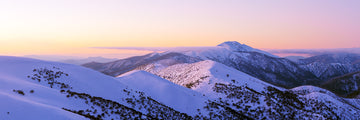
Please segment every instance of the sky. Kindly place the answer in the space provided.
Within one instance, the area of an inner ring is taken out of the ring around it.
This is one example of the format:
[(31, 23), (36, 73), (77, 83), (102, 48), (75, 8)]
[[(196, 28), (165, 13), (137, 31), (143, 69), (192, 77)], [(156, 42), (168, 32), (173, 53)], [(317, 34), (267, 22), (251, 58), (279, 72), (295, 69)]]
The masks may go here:
[(302, 0), (296, 1), (290, 0), (167, 0), (0, 0), (0, 55), (50, 55), (107, 56), (116, 57), (120, 54), (144, 54), (150, 51), (119, 50), (111, 49), (96, 49), (96, 47), (157, 47), (214, 46), (226, 41), (237, 41), (255, 48), (270, 49), (296, 49), (349, 48), (360, 47), (360, 13), (360, 0)]

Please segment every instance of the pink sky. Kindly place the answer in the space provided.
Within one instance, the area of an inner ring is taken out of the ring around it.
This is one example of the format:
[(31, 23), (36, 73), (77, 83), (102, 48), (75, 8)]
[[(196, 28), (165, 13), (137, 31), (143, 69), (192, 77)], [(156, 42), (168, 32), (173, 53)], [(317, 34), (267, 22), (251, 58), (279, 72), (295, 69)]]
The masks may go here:
[(0, 55), (52, 54), (71, 54), (76, 50), (77, 54), (101, 53), (101, 51), (91, 50), (87, 47), (163, 47), (186, 46), (214, 46), (224, 41), (237, 41), (256, 48), (285, 49), (330, 48), (344, 48), (359, 47), (360, 29), (360, 0), (342, 0), (305, 0), (297, 1), (281, 0), (271, 1), (267, 0), (247, 1), (230, 0), (226, 1), (212, 0), (6, 0), (0, 2)]

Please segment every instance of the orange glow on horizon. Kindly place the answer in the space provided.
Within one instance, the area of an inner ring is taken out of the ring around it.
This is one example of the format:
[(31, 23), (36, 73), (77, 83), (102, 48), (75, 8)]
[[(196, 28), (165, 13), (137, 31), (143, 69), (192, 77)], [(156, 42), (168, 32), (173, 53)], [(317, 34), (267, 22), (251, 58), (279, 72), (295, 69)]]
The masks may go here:
[(21, 2), (7, 1), (0, 1), (0, 55), (21, 55), (44, 54), (75, 54), (79, 55), (102, 54), (122, 54), (126, 52), (138, 54), (146, 53), (150, 51), (101, 50), (89, 49), (91, 47), (175, 47), (198, 46), (215, 46), (225, 41), (237, 41), (255, 48), (280, 49), (347, 48), (360, 47), (359, 41), (360, 37), (359, 31), (360, 9), (358, 0), (344, 2), (340, 1), (310, 1), (312, 0), (274, 2), (265, 0), (261, 2), (249, 1), (209, 1), (205, 0), (193, 1), (164, 1), (160, 2), (142, 1), (116, 1), (110, 0), (81, 2), (77, 1), (59, 1), (37, 0), (33, 1), (19, 0)]

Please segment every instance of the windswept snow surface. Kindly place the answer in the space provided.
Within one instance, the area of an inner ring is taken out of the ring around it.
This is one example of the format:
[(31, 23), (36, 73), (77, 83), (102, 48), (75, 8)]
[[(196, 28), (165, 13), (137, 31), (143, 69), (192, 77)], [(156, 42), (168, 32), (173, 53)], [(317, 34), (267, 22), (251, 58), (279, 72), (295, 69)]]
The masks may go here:
[(212, 60), (223, 64), (227, 66), (231, 67), (255, 77), (269, 83), (283, 87), (290, 88), (306, 84), (312, 84), (309, 82), (316, 80), (316, 76), (310, 72), (300, 67), (296, 64), (284, 58), (280, 58), (267, 52), (252, 48), (246, 45), (235, 42), (226, 42), (214, 47), (208, 47), (201, 49), (182, 49), (170, 51), (167, 52), (178, 52), (192, 57), (201, 59), (206, 60)]
[[(355, 103), (351, 103), (354, 99), (344, 99), (324, 89), (311, 86), (302, 86), (290, 90), (272, 85), (250, 76), (233, 68), (224, 65), (210, 60), (206, 60), (200, 62), (188, 64), (178, 64), (163, 68), (159, 70), (152, 65), (148, 65), (152, 67), (141, 67), (144, 69), (177, 84), (187, 87), (204, 95), (214, 102), (228, 107), (251, 118), (259, 119), (264, 118), (269, 119), (273, 119), (277, 118), (282, 119), (352, 119), (359, 117), (359, 111), (358, 101), (355, 100)], [(151, 69), (156, 69), (155, 71)]]
[(117, 79), (121, 82), (131, 87), (136, 88), (142, 91), (147, 93), (155, 99), (159, 101), (161, 101), (165, 104), (175, 109), (188, 114), (193, 115), (197, 114), (197, 109), (201, 109), (205, 106), (205, 102), (208, 98), (204, 97), (199, 93), (173, 83), (165, 79), (164, 79), (152, 74), (145, 71), (139, 71), (135, 70), (124, 74), (118, 77)]
[(209, 119), (313, 119), (360, 119), (360, 101), (356, 99), (347, 99), (339, 97), (327, 90), (311, 86), (304, 86), (288, 89), (274, 86), (235, 69), (220, 63), (209, 60), (191, 63), (174, 64), (176, 65), (154, 63), (139, 67), (135, 70), (124, 74), (116, 78), (79, 66), (54, 62), (49, 62), (32, 59), (13, 57), (0, 56), (0, 119), (73, 119), (77, 120), (90, 118), (95, 119)]
[[(116, 114), (122, 114), (124, 110), (131, 113), (125, 115), (148, 117), (162, 119), (156, 115), (164, 115), (168, 118), (180, 116), (180, 113), (173, 111), (178, 109), (188, 113), (192, 112), (185, 111), (194, 109), (190, 108), (184, 108), (176, 107), (169, 109), (167, 106), (182, 104), (171, 104), (168, 101), (174, 96), (164, 96), (156, 101), (152, 100), (150, 96), (146, 93), (141, 93), (136, 89), (141, 87), (133, 88), (123, 84), (114, 78), (90, 69), (75, 65), (53, 62), (49, 62), (32, 59), (15, 57), (0, 56), (0, 99), (1, 97), (0, 119), (48, 119), (73, 119), (77, 120), (86, 118), (62, 109), (73, 110), (81, 114), (94, 113), (95, 117), (103, 112), (102, 119), (126, 119), (116, 116)], [(70, 86), (62, 89), (56, 84), (52, 87), (45, 80), (45, 75), (54, 74), (60, 73), (59, 78), (55, 77), (54, 79)], [(179, 95), (186, 95), (184, 99), (188, 96), (193, 95), (191, 92), (179, 91)], [(116, 106), (123, 111), (111, 113)], [(204, 100), (198, 97), (195, 102)], [(42, 76), (40, 81), (37, 80), (38, 76)], [(142, 103), (137, 103), (137, 101), (146, 101)], [(136, 76), (133, 78), (141, 78), (141, 76)], [(197, 97), (187, 98), (188, 100)], [(176, 96), (178, 98), (184, 97), (182, 96)], [(149, 92), (151, 95), (156, 93)], [(109, 106), (110, 105), (115, 105), (115, 107)], [(90, 108), (91, 112), (87, 112)], [(47, 71), (45, 72), (38, 72), (40, 71)], [(169, 103), (166, 105), (163, 103)]]
[(0, 119), (3, 120), (39, 120), (43, 119), (54, 120), (71, 120), (69, 119), (78, 120), (86, 120), (84, 117), (77, 115), (53, 106), (44, 104), (24, 98), (24, 96), (18, 95), (16, 95), (2, 91), (0, 93), (0, 101), (1, 99), (0, 106), (1, 106), (0, 111)]
[[(307, 84), (317, 79), (316, 76), (302, 68), (293, 62), (284, 58), (280, 58), (271, 54), (233, 41), (234, 42), (225, 42), (217, 46), (209, 47), (178, 47), (162, 53), (154, 53), (142, 56), (134, 57), (129, 58), (107, 63), (92, 63), (84, 64), (83, 66), (99, 71), (112, 76), (117, 76), (140, 67), (142, 70), (151, 69), (156, 72), (160, 67), (159, 66), (165, 67), (177, 64), (189, 63), (193, 63), (205, 60), (210, 60), (215, 61), (236, 69), (245, 73), (272, 84), (287, 88), (291, 88)], [(158, 68), (158, 69), (152, 69), (152, 67)]]
[[(72, 86), (74, 91), (86, 93), (96, 96), (101, 96), (108, 99), (112, 99), (117, 100), (121, 94), (121, 88), (126, 88), (126, 86), (119, 82), (115, 80), (112, 77), (104, 75), (98, 72), (75, 65), (58, 63), (54, 62), (49, 62), (32, 59), (12, 57), (0, 57), (0, 66), (2, 66), (0, 69), (0, 78), (2, 83), (0, 89), (3, 90), (8, 90), (26, 88), (41, 88), (44, 89), (39, 92), (56, 91), (44, 85), (39, 84), (38, 82), (27, 78), (27, 76), (32, 74), (33, 69), (40, 68), (46, 68), (50, 69), (54, 67), (62, 68), (60, 69), (70, 75), (68, 77), (60, 78), (64, 80), (64, 81)], [(119, 93), (119, 96), (115, 96), (114, 97), (113, 93)], [(38, 93), (36, 89), (34, 93)], [(110, 89), (113, 92), (109, 92)], [(103, 94), (107, 92), (109, 94)], [(48, 96), (43, 96), (46, 98)]]
[[(259, 92), (263, 91), (267, 86), (271, 86), (276, 87), (270, 84), (269, 84), (242, 72), (219, 63), (209, 60), (199, 62), (190, 64), (184, 63), (186, 64), (178, 64), (161, 69), (162, 70), (153, 71), (150, 69), (146, 69), (146, 70), (171, 81), (179, 85), (192, 88), (194, 90), (204, 94), (208, 95), (213, 98), (217, 97), (212, 88), (215, 83), (222, 83), (227, 84), (232, 83), (240, 86), (245, 85), (250, 87), (254, 89)], [(152, 69), (157, 69), (156, 67)], [(282, 87), (278, 89), (283, 89)]]
[[(17, 115), (23, 114), (24, 118), (34, 118), (44, 119), (48, 118), (59, 119), (84, 119), (84, 117), (79, 117), (78, 115), (62, 110), (62, 108), (81, 109), (86, 105), (77, 101), (69, 100), (64, 93), (61, 93), (59, 88), (51, 88), (46, 84), (31, 79), (26, 77), (33, 74), (34, 69), (38, 69), (43, 68), (52, 69), (55, 67), (68, 74), (68, 76), (64, 76), (58, 79), (66, 84), (69, 84), (72, 88), (72, 90), (80, 93), (86, 93), (92, 95), (119, 102), (125, 104), (125, 102), (120, 100), (126, 96), (122, 90), (127, 87), (110, 76), (104, 75), (98, 72), (78, 66), (74, 65), (42, 61), (33, 59), (13, 57), (0, 56), (0, 84), (1, 104), (2, 104), (0, 116), (12, 119), (22, 119)], [(26, 95), (20, 95), (12, 90), (22, 90)], [(30, 93), (31, 89), (35, 92)], [(32, 112), (32, 108), (36, 108)], [(6, 110), (11, 114), (7, 114)], [(55, 117), (57, 116), (64, 116), (62, 117)]]

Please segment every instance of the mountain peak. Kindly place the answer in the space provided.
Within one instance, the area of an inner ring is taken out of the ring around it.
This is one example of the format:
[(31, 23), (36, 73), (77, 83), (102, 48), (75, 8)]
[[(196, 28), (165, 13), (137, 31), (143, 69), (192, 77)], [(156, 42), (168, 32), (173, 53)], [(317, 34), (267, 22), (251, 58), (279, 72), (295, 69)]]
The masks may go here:
[(279, 57), (274, 55), (273, 55), (267, 52), (257, 49), (256, 49), (244, 44), (242, 44), (236, 41), (227, 41), (225, 42), (220, 44), (217, 46), (225, 48), (231, 51), (238, 52), (255, 52), (260, 53), (273, 57)]
[(218, 45), (218, 46), (226, 48), (232, 51), (254, 51), (254, 48), (251, 47), (244, 44), (242, 44), (236, 41), (227, 41), (225, 42)]

